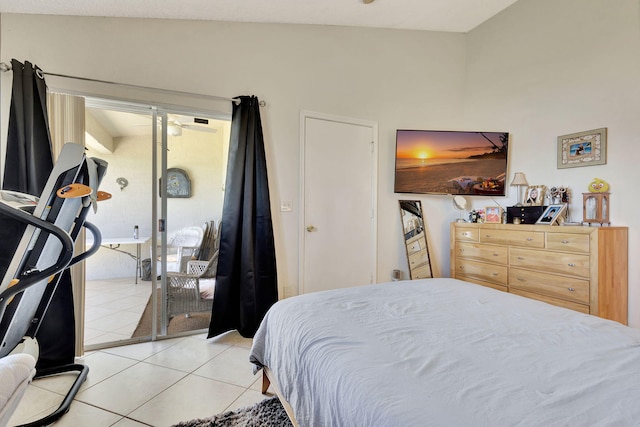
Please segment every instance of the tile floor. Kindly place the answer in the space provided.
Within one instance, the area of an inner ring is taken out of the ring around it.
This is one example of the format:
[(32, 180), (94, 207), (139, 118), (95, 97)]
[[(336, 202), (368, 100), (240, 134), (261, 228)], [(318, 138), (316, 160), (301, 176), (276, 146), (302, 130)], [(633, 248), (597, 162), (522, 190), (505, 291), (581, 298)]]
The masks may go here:
[[(265, 398), (260, 392), (261, 375), (252, 375), (252, 365), (247, 361), (252, 340), (243, 338), (236, 332), (230, 332), (208, 341), (204, 334), (110, 348), (88, 353), (77, 361), (89, 365), (90, 371), (88, 377), (68, 411), (54, 426), (131, 427), (148, 426), (161, 427), (196, 418), (204, 418), (224, 411), (251, 405)], [(31, 421), (56, 409), (76, 375), (62, 375), (34, 381), (29, 387), (9, 425), (13, 426)]]
[(151, 282), (139, 280), (136, 285), (133, 277), (130, 278), (86, 281), (85, 294), (85, 346), (90, 345), (129, 339), (136, 327), (151, 293)]

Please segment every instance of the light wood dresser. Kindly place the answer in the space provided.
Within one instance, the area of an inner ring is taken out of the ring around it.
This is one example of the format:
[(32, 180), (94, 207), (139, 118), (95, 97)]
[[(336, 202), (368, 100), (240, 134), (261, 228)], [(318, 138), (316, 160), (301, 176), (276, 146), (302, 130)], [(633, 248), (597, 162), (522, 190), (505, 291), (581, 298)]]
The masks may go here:
[(451, 223), (451, 277), (508, 292), (627, 324), (628, 316), (628, 227), (600, 227), (459, 223)]

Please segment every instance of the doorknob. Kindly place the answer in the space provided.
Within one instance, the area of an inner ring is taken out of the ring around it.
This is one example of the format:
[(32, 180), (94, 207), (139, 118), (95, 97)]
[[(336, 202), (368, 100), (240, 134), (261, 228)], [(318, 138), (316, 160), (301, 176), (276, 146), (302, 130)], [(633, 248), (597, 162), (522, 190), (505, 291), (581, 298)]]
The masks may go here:
[(308, 225), (306, 228), (307, 232), (313, 232), (317, 231), (317, 228), (311, 225)]

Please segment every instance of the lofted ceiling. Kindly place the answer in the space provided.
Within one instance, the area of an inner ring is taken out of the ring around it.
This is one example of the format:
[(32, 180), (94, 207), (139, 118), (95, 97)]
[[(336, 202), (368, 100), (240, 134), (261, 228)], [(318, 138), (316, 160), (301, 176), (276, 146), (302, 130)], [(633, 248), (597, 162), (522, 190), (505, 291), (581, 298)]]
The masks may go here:
[[(368, 4), (361, 0), (148, 0), (122, 0), (100, 1), (74, 0), (0, 0), (0, 13), (140, 18), (174, 19), (295, 24), (330, 25), (436, 31), (466, 33), (511, 5), (518, 0), (375, 0)], [(149, 134), (151, 125), (149, 117), (113, 111), (94, 110), (89, 113), (111, 137), (145, 134)], [(220, 129), (223, 122), (212, 121), (208, 126)]]
[(439, 31), (466, 33), (517, 1), (513, 0), (376, 0), (366, 5), (363, 0), (159, 0), (121, 0), (99, 1), (75, 0), (0, 0), (0, 13), (11, 13), (149, 18), (249, 22), (330, 25)]

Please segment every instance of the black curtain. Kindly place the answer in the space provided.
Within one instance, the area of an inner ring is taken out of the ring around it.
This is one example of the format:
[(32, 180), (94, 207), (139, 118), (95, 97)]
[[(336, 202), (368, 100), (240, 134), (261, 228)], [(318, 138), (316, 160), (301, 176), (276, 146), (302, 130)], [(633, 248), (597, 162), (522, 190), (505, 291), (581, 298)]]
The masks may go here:
[(221, 229), (218, 270), (216, 276), (216, 287), (208, 338), (236, 328), (243, 337), (253, 337), (267, 310), (278, 300), (275, 252), (264, 145), (258, 97), (241, 96), (239, 104), (233, 106), (229, 156)]
[[(13, 58), (11, 63), (13, 78), (12, 94), (2, 188), (8, 190), (40, 196), (53, 167), (51, 148), (48, 126), (46, 100), (46, 86), (41, 69), (28, 62), (23, 64)], [(4, 276), (26, 226), (13, 219), (0, 216), (3, 225), (0, 229), (0, 277)]]
[[(5, 162), (2, 189), (40, 196), (53, 169), (53, 162), (46, 101), (46, 83), (41, 69), (27, 61), (23, 64), (13, 58), (11, 62), (13, 80)], [(74, 359), (75, 333), (71, 279), (67, 269), (63, 275), (52, 297), (48, 292), (42, 300), (46, 302), (51, 298), (49, 309), (42, 320), (36, 337), (41, 348), (37, 367), (46, 367), (72, 363)], [(2, 224), (0, 231), (0, 275), (4, 276), (25, 229), (25, 225), (9, 218), (0, 217)]]
[(42, 70), (27, 61), (23, 64), (13, 58), (11, 62), (13, 78), (12, 96), (7, 139), (6, 158), (3, 182), (3, 189), (40, 196), (52, 170), (53, 164), (46, 103), (46, 86)]

